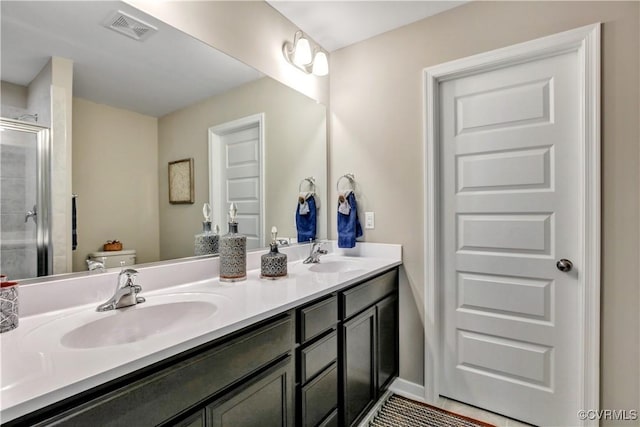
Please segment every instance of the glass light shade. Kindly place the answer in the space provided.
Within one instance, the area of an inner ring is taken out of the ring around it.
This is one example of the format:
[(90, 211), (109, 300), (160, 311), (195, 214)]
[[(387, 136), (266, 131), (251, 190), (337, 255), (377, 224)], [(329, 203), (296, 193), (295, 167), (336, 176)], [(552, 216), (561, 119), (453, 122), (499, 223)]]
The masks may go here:
[(310, 45), (308, 40), (303, 36), (298, 39), (295, 45), (294, 49), (293, 60), (294, 64), (301, 66), (311, 63), (312, 59), (312, 55)]
[(317, 76), (323, 76), (327, 75), (329, 71), (328, 68), (328, 59), (326, 53), (322, 51), (318, 51), (315, 56), (313, 63), (312, 73)]

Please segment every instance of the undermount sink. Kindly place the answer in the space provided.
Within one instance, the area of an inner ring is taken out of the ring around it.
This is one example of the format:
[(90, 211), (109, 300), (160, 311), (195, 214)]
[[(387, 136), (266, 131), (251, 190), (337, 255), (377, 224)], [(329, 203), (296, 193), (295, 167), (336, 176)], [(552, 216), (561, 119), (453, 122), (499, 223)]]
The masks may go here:
[(216, 294), (215, 293), (181, 293), (146, 295), (146, 302), (128, 307), (105, 312), (97, 312), (93, 307), (56, 319), (30, 331), (26, 336), (25, 346), (39, 349), (59, 347), (84, 350), (116, 346), (138, 342), (165, 334), (187, 332), (194, 327), (219, 313), (226, 304), (228, 297)]
[(183, 301), (147, 306), (142, 304), (122, 309), (114, 315), (96, 320), (72, 330), (61, 337), (61, 343), (64, 347), (83, 349), (125, 344), (139, 341), (154, 335), (164, 333), (197, 323), (215, 314), (217, 307), (214, 303), (199, 301)]
[(309, 269), (309, 271), (320, 273), (345, 273), (355, 271), (363, 269), (361, 265), (358, 261), (336, 260), (325, 260), (321, 258), (319, 263), (312, 265)]

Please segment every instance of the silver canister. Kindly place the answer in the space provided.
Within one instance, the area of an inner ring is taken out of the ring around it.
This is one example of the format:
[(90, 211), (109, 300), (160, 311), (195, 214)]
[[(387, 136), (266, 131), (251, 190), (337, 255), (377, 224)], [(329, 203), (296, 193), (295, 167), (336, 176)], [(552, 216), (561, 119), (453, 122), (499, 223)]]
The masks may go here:
[(4, 281), (0, 283), (0, 333), (10, 331), (18, 327), (19, 321), (19, 298), (18, 283), (16, 282)]

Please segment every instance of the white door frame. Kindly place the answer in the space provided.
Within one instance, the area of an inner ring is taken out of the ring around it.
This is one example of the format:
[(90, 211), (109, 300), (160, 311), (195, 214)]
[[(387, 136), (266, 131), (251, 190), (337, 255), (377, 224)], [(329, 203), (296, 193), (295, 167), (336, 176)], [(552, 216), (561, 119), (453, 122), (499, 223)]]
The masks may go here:
[[(584, 248), (582, 257), (577, 264), (582, 266), (579, 277), (580, 297), (576, 303), (581, 314), (580, 347), (581, 386), (578, 391), (583, 409), (599, 409), (600, 295), (601, 200), (600, 189), (601, 164), (600, 145), (600, 23), (591, 25), (515, 45), (426, 68), (424, 72), (425, 107), (424, 176), (425, 189), (424, 200), (425, 224), (424, 246), (425, 256), (425, 291), (424, 295), (425, 321), (425, 401), (434, 403), (439, 395), (440, 360), (442, 348), (442, 337), (439, 330), (442, 314), (440, 309), (441, 291), (440, 283), (442, 259), (440, 252), (440, 220), (438, 212), (441, 199), (441, 184), (439, 180), (439, 83), (507, 66), (574, 51), (578, 52), (581, 79), (580, 100), (581, 115), (580, 168), (580, 193), (582, 202), (579, 235), (579, 247)], [(597, 425), (597, 421), (586, 420), (584, 424)]]
[(264, 129), (265, 113), (258, 113), (208, 128), (208, 151), (209, 173), (209, 202), (212, 209), (212, 223), (220, 226), (221, 234), (226, 234), (226, 225), (228, 218), (220, 212), (228, 212), (228, 206), (219, 206), (219, 202), (221, 194), (221, 184), (220, 167), (214, 159), (214, 153), (220, 153), (222, 137), (228, 134), (257, 125), (259, 129), (260, 166), (260, 189), (261, 193), (260, 210), (260, 228), (261, 226), (260, 238), (261, 246), (265, 241), (265, 225), (266, 221), (265, 214), (265, 155), (265, 131)]

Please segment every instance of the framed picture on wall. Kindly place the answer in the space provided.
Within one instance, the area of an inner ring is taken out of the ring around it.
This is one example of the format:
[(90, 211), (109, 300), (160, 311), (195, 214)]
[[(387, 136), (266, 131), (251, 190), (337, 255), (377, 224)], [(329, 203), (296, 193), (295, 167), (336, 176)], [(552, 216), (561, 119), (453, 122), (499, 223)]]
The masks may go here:
[(172, 204), (194, 204), (194, 175), (193, 158), (179, 160), (168, 163), (169, 195), (169, 202)]

